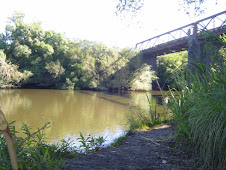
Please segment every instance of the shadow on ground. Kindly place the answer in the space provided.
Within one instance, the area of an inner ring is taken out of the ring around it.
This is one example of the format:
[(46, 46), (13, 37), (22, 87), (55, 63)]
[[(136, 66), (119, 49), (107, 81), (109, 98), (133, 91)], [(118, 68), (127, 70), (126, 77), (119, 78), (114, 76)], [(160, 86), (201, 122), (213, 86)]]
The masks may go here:
[(139, 131), (132, 134), (128, 138), (124, 140), (122, 144), (115, 147), (106, 148), (91, 154), (86, 155), (82, 155), (81, 157), (73, 159), (67, 161), (64, 169), (114, 169), (161, 169), (168, 170), (175, 169), (173, 170), (186, 169), (192, 169), (196, 164), (196, 160), (193, 152), (182, 152), (179, 148), (175, 147), (175, 142), (173, 139), (174, 128), (168, 125), (162, 125), (164, 126), (147, 131)]

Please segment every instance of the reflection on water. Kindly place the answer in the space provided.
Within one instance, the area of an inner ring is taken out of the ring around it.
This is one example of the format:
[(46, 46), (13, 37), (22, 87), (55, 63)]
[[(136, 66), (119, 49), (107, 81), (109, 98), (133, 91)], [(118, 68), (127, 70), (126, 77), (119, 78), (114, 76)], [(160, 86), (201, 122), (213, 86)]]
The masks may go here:
[(26, 123), (31, 126), (34, 131), (42, 126), (47, 122), (51, 122), (51, 128), (46, 129), (45, 133), (48, 142), (59, 142), (59, 140), (68, 138), (77, 139), (80, 131), (85, 135), (100, 136), (107, 137), (108, 143), (112, 142), (116, 138), (122, 135), (127, 130), (126, 121), (126, 115), (130, 110), (129, 105), (138, 105), (138, 104), (146, 110), (148, 106), (145, 93), (138, 92), (134, 92), (123, 95), (112, 95), (101, 92), (85, 91), (61, 90), (51, 90), (29, 89), (2, 89), (0, 92), (0, 106), (6, 117), (9, 122), (16, 120), (16, 127), (18, 128), (22, 126), (22, 122)]
[(132, 91), (134, 92), (129, 91), (126, 91), (118, 93), (104, 92), (104, 94), (110, 94), (110, 96), (114, 95), (128, 98), (126, 105), (133, 106), (134, 108), (134, 106), (138, 107), (144, 111), (147, 112), (149, 111), (149, 107), (148, 98), (150, 101), (153, 97), (153, 99), (158, 105), (157, 109), (157, 113), (162, 113), (164, 109), (163, 105), (162, 107), (163, 100), (162, 95), (166, 95), (166, 92), (162, 92), (165, 94), (163, 94), (159, 91), (146, 92), (142, 92)]

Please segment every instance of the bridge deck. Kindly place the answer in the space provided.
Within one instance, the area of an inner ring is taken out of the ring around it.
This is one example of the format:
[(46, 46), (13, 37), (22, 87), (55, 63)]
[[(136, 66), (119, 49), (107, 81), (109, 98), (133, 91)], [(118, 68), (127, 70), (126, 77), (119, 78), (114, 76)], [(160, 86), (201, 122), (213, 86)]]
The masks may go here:
[(219, 13), (198, 21), (196, 22), (162, 34), (141, 42), (136, 45), (138, 49), (142, 51), (144, 54), (159, 55), (167, 54), (169, 53), (183, 51), (188, 49), (188, 43), (190, 36), (195, 35), (198, 39), (202, 39), (205, 38), (207, 33), (210, 32), (213, 34), (218, 35), (226, 32), (226, 11), (222, 11), (224, 12)]
[[(141, 52), (145, 53), (150, 53), (157, 56), (171, 53), (175, 52), (184, 51), (188, 49), (188, 44), (189, 38), (188, 36), (186, 37), (181, 38), (174, 40), (168, 41), (167, 43), (163, 43), (155, 46), (151, 48), (146, 49)], [(208, 31), (212, 33), (212, 34), (219, 35), (225, 32), (226, 28), (226, 27), (219, 27)], [(203, 34), (201, 31), (199, 34), (198, 39), (204, 39), (206, 37), (205, 34), (206, 33), (204, 30)]]
[(186, 38), (183, 38), (175, 40), (170, 41), (166, 43), (164, 43), (157, 45), (154, 47), (146, 49), (141, 52), (145, 53), (150, 53), (154, 55), (157, 55), (170, 54), (168, 53), (183, 51), (188, 49), (188, 37), (184, 37)]

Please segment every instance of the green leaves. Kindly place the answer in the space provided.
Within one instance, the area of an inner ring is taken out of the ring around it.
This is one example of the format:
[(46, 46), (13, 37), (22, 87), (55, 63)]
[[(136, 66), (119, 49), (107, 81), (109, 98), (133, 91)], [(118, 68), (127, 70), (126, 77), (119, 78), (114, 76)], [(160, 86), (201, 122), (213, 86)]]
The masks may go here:
[(5, 53), (1, 50), (0, 51), (0, 87), (5, 88), (11, 88), (19, 86), (24, 82), (31, 76), (30, 72), (25, 72), (23, 73), (18, 71), (18, 66), (9, 62), (6, 61), (6, 57)]
[[(18, 69), (21, 74), (15, 74), (19, 83), (28, 87), (31, 85), (35, 88), (49, 88), (72, 89), (84, 88), (87, 89), (100, 89), (105, 90), (111, 88), (122, 89), (130, 89), (132, 85), (135, 89), (150, 88), (150, 72), (153, 79), (154, 76), (147, 66), (142, 68), (142, 57), (137, 55), (138, 51), (128, 48), (121, 49), (113, 48), (108, 48), (105, 44), (83, 40), (71, 41), (62, 34), (43, 30), (39, 22), (25, 23), (22, 16), (16, 14), (12, 19), (10, 24), (7, 26), (5, 34), (1, 34), (0, 39), (0, 47), (4, 50), (5, 58), (15, 69), (14, 73)], [(10, 83), (15, 79), (11, 76), (5, 83)], [(15, 83), (8, 87), (17, 85)], [(142, 83), (142, 87), (137, 87)], [(139, 70), (135, 72), (136, 69), (140, 69)], [(4, 85), (0, 86), (1, 87), (5, 87)]]
[(102, 136), (101, 136), (97, 138), (94, 137), (89, 135), (88, 137), (84, 137), (82, 133), (80, 131), (80, 138), (78, 138), (79, 142), (81, 143), (80, 148), (82, 151), (86, 153), (94, 151), (99, 149), (99, 148), (104, 146), (103, 143), (105, 142), (106, 138), (105, 138)]
[(7, 18), (11, 21), (11, 22), (16, 23), (20, 22), (21, 20), (22, 22), (25, 16), (25, 14), (20, 12), (14, 12), (12, 16), (12, 17)]
[(166, 88), (167, 85), (171, 87), (172, 88), (178, 88), (175, 83), (175, 79), (179, 73), (185, 73), (185, 71), (187, 64), (187, 60), (188, 56), (187, 51), (183, 51), (183, 52), (174, 53), (166, 55), (160, 56), (158, 58), (158, 63), (159, 63), (157, 76), (159, 77), (159, 82), (161, 85), (162, 86), (166, 86), (162, 88)]
[(50, 63), (46, 63), (46, 66), (45, 67), (51, 75), (55, 78), (56, 78), (62, 75), (65, 71), (65, 70), (61, 65), (59, 60), (58, 60), (55, 62), (51, 61)]
[[(201, 169), (219, 169), (223, 168), (225, 161), (225, 149), (226, 145), (225, 140), (225, 135), (226, 128), (225, 124), (226, 116), (225, 112), (226, 110), (226, 99), (225, 95), (226, 75), (226, 64), (224, 56), (219, 56), (214, 58), (214, 61), (208, 67), (202, 63), (197, 63), (194, 65), (198, 68), (195, 73), (189, 72), (189, 74), (181, 74), (178, 76), (177, 83), (181, 85), (179, 85), (179, 91), (175, 91), (174, 89), (170, 90), (171, 94), (170, 109), (172, 110), (174, 117), (174, 121), (176, 128), (180, 135), (180, 139), (184, 139), (193, 145), (193, 149), (198, 153), (200, 157), (200, 161), (202, 165)], [(225, 44), (224, 46), (221, 48), (225, 48)]]
[[(9, 127), (12, 133), (13, 138), (15, 138), (14, 143), (16, 149), (19, 169), (59, 169), (63, 167), (65, 159), (71, 158), (75, 158), (77, 155), (77, 148), (72, 146), (72, 141), (68, 141), (62, 140), (61, 143), (55, 144), (46, 144), (44, 140), (43, 130), (49, 127), (49, 123), (47, 123), (42, 127), (35, 132), (31, 132), (32, 129), (27, 124), (23, 124), (21, 131), (24, 135), (24, 139), (17, 138), (17, 132), (13, 123), (9, 123)], [(10, 161), (6, 144), (4, 138), (0, 134), (0, 169), (11, 169)]]
[(19, 58), (26, 57), (24, 58), (29, 58), (29, 56), (30, 56), (32, 52), (30, 48), (26, 45), (24, 45), (16, 44), (12, 54), (16, 57)]

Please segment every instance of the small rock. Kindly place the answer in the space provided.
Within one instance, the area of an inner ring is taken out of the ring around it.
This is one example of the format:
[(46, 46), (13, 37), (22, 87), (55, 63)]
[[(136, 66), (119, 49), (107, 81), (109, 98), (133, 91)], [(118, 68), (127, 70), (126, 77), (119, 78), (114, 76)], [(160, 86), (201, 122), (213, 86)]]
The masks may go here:
[(162, 160), (162, 163), (165, 164), (168, 162), (166, 160)]

